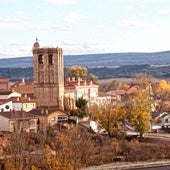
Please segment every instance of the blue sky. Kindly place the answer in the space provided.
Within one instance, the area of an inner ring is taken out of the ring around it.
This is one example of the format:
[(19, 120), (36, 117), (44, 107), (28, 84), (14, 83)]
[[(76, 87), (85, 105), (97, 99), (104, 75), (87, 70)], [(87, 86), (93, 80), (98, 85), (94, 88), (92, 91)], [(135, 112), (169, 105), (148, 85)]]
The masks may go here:
[(170, 0), (27, 0), (0, 0), (0, 58), (11, 57), (28, 56), (32, 55), (32, 47), (37, 36), (41, 46), (44, 47), (62, 47), (64, 51), (64, 54), (80, 54), (99, 53), (122, 52), (152, 52), (170, 50)]

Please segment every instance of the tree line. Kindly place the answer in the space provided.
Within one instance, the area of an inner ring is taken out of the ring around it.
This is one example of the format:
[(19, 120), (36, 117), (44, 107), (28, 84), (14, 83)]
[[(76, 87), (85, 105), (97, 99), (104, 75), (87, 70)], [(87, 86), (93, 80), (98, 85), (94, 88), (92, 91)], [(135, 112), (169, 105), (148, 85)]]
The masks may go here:
[[(170, 76), (170, 66), (164, 66), (156, 67), (148, 65), (128, 65), (124, 66), (121, 66), (116, 68), (104, 67), (92, 67), (94, 68), (86, 67), (86, 68), (88, 71), (88, 73), (91, 73), (97, 76), (98, 76), (99, 79), (118, 78), (129, 78), (133, 76), (133, 74), (140, 73), (142, 72), (151, 75), (156, 78), (169, 78)], [(23, 78), (24, 78), (28, 81), (33, 81), (33, 68), (31, 67), (27, 67), (11, 68), (7, 67), (9, 68), (0, 68), (0, 77), (5, 77), (10, 78), (11, 81), (19, 81)], [(68, 68), (65, 68), (64, 70), (66, 74), (69, 69), (70, 68)]]

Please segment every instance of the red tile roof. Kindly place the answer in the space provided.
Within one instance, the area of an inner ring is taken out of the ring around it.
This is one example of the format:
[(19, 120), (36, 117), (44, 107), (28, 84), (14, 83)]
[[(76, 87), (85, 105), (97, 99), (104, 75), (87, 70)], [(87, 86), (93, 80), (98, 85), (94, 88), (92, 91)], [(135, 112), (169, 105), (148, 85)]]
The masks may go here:
[(34, 99), (22, 97), (12, 97), (8, 99), (14, 102), (28, 103), (36, 102), (36, 100)]
[(12, 93), (12, 91), (6, 90), (0, 90), (0, 95), (8, 95)]
[(124, 90), (114, 90), (112, 91), (118, 95), (125, 95), (126, 93), (126, 91)]
[(0, 115), (9, 119), (24, 118), (24, 119), (34, 117), (36, 117), (36, 115), (23, 111), (12, 111), (8, 112), (0, 112)]
[(14, 83), (11, 87), (11, 89), (16, 91), (17, 92), (23, 94), (33, 94), (34, 92), (33, 82), (18, 82)]
[(65, 88), (74, 88), (78, 86), (85, 86), (83, 87), (92, 86), (99, 86), (95, 84), (91, 81), (82, 80), (80, 81), (74, 80), (76, 81), (66, 81), (65, 84)]
[(9, 79), (7, 78), (0, 78), (0, 83), (9, 83)]

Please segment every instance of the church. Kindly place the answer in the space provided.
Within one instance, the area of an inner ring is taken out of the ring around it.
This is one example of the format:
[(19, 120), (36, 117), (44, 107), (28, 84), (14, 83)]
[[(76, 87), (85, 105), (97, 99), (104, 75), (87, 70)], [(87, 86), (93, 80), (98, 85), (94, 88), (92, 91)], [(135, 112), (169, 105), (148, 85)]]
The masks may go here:
[(37, 107), (56, 108), (64, 109), (64, 103), (63, 105), (64, 97), (64, 76), (63, 59), (63, 55), (62, 48), (40, 48), (40, 46), (38, 41), (37, 39), (33, 46), (33, 63), (34, 83), (34, 94), (36, 98), (37, 102)]
[(97, 85), (90, 81), (83, 80), (68, 79), (70, 80), (64, 80), (64, 65), (63, 52), (62, 48), (57, 47), (55, 48), (49, 48), (45, 47), (45, 48), (40, 47), (40, 45), (38, 39), (36, 39), (36, 41), (33, 45), (33, 63), (34, 85), (34, 93), (37, 103), (37, 109), (47, 109), (49, 110), (54, 109), (58, 109), (63, 111), (67, 111), (67, 112), (72, 109), (75, 109), (75, 102), (79, 97), (83, 97), (84, 98), (88, 101), (88, 105), (92, 105), (91, 104), (96, 102), (97, 101), (98, 93), (98, 85)]

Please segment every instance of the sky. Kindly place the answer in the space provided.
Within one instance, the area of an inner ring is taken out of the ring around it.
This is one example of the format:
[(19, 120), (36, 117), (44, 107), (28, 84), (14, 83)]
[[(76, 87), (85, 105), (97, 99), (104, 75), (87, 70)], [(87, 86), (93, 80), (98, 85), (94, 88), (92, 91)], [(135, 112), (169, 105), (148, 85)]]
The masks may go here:
[(170, 50), (170, 0), (0, 0), (0, 58), (18, 57), (27, 56), (32, 56), (32, 47), (37, 37), (41, 47), (63, 47), (64, 55), (79, 54), (106, 53), (129, 52), (151, 52), (166, 51)]

